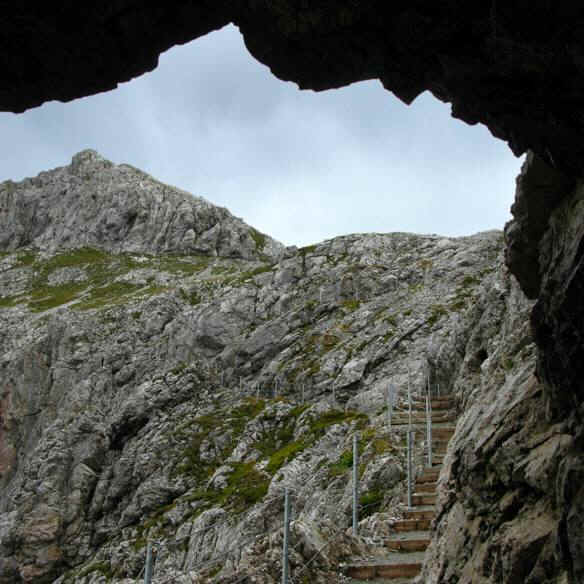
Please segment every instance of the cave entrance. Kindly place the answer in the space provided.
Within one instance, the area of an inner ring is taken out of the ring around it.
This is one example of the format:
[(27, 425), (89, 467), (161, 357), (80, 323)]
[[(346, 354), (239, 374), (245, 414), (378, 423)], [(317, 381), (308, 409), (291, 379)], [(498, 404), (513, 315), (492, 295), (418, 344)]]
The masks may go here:
[(457, 236), (493, 228), (503, 229), (512, 202), (514, 179), (521, 165), (502, 141), (493, 140), (485, 126), (469, 126), (450, 117), (450, 107), (425, 92), (409, 108), (374, 81), (361, 82), (332, 92), (299, 91), (294, 83), (282, 83), (248, 53), (237, 27), (230, 26), (162, 54), (158, 68), (111, 91), (64, 104), (52, 102), (19, 115), (0, 113), (5, 138), (0, 155), (0, 180), (35, 176), (39, 171), (69, 163), (73, 154), (88, 147), (117, 163), (127, 162), (158, 178), (222, 205), (254, 226), (287, 244), (305, 245), (346, 233), (404, 231)]

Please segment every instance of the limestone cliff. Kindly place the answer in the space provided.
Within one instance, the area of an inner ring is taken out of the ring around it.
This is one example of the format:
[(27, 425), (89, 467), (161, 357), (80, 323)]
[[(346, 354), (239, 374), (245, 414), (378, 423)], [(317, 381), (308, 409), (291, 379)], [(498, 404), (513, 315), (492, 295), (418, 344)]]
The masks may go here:
[[(307, 247), (283, 249), (266, 235), (260, 250), (251, 228), (208, 203), (171, 189), (126, 166), (115, 167), (92, 152), (76, 155), (72, 167), (46, 173), (17, 185), (3, 183), (4, 211), (12, 216), (0, 263), (0, 473), (0, 582), (135, 582), (143, 568), (146, 539), (157, 541), (156, 582), (234, 582), (246, 574), (257, 583), (279, 580), (283, 487), (293, 489), (292, 576), (322, 583), (337, 577), (340, 564), (352, 557), (375, 552), (374, 539), (385, 535), (398, 512), (404, 481), (404, 451), (400, 436), (385, 427), (384, 392), (390, 381), (399, 388), (402, 403), (408, 381), (416, 394), (430, 384), (458, 395), (463, 418), (456, 440), (456, 450), (478, 446), (464, 437), (527, 405), (513, 407), (534, 370), (535, 354), (526, 319), (530, 305), (502, 263), (502, 234), (494, 231), (460, 239), (398, 233), (347, 235)], [(350, 514), (350, 446), (353, 433), (359, 432), (362, 451), (362, 535), (358, 541), (347, 533)], [(110, 232), (99, 228), (118, 197), (135, 204), (136, 221), (116, 220)], [(468, 501), (474, 492), (464, 490), (473, 459), (470, 451), (449, 470)], [(206, 217), (219, 218), (221, 236), (204, 248), (200, 242), (208, 231), (197, 227)], [(186, 219), (159, 219), (165, 205), (190, 211)], [(49, 222), (41, 210), (50, 196), (55, 213)], [(187, 226), (200, 236), (185, 239)], [(58, 207), (58, 193), (70, 201)], [(228, 242), (241, 241), (239, 254)], [(79, 228), (80, 213), (89, 229)], [(526, 476), (537, 472), (527, 462)]]
[(282, 245), (247, 225), (224, 209), (211, 204), (205, 200), (155, 180), (145, 173), (126, 164), (114, 165), (90, 149), (75, 155), (70, 166), (42, 173), (32, 179), (26, 179), (18, 184), (8, 181), (0, 184), (0, 249), (17, 249), (27, 246), (49, 252), (59, 248), (92, 247), (110, 251), (145, 253), (172, 252), (252, 259), (276, 257), (283, 249)]

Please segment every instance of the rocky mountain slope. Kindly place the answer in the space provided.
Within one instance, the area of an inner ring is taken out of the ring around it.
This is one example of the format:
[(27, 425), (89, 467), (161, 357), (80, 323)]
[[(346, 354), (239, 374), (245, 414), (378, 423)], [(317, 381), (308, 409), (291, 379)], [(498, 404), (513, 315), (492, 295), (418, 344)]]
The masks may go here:
[[(502, 233), (490, 232), (460, 239), (399, 233), (346, 235), (301, 249), (284, 247), (207, 202), (170, 188), (125, 165), (116, 166), (88, 150), (75, 156), (71, 166), (0, 186), (0, 456), (0, 582), (126, 583), (139, 581), (148, 540), (156, 543), (155, 582), (277, 582), (280, 577), (283, 490), (289, 487), (293, 501), (291, 568), (295, 582), (340, 582), (340, 566), (352, 558), (379, 553), (375, 541), (388, 533), (399, 513), (405, 478), (403, 434), (387, 429), (384, 393), (390, 382), (399, 389), (398, 405), (405, 403), (408, 383), (414, 394), (422, 394), (429, 380), (432, 390), (455, 394), (462, 416), (442, 474), (437, 536), (431, 547), (423, 582), (543, 582), (567, 572), (555, 559), (557, 518), (543, 495), (542, 481), (554, 480), (554, 458), (567, 442), (560, 432), (536, 433), (541, 393), (533, 374), (536, 358), (527, 320), (531, 305), (504, 266)], [(350, 535), (352, 437), (357, 432), (361, 443), (361, 538)], [(483, 518), (495, 509), (497, 529), (485, 533)], [(417, 436), (417, 465), (422, 465), (423, 436)]]
[(70, 166), (40, 173), (37, 177), (16, 184), (8, 180), (0, 186), (0, 248), (9, 250), (29, 246), (49, 252), (64, 248), (95, 247), (112, 252), (158, 253), (163, 252), (187, 253), (250, 259), (275, 258), (283, 249), (282, 245), (245, 224), (242, 220), (231, 215), (226, 209), (215, 206), (205, 200), (160, 182), (143, 172), (128, 165), (114, 165), (92, 150), (85, 150), (74, 156)]

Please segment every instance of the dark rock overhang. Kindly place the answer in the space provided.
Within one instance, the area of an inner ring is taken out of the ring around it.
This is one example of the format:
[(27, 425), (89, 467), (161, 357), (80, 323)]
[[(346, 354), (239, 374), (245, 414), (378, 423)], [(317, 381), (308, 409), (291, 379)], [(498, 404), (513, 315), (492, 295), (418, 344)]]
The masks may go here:
[(579, 114), (584, 108), (584, 10), (576, 4), (519, 0), (515, 2), (429, 2), (418, 0), (402, 2), (339, 0), (215, 0), (145, 3), (132, 0), (118, 0), (100, 4), (49, 1), (41, 3), (4, 1), (0, 29), (2, 83), (0, 89), (0, 110), (20, 112), (49, 100), (69, 100), (107, 90), (156, 67), (159, 54), (174, 45), (184, 43), (233, 22), (240, 28), (250, 52), (279, 78), (294, 81), (303, 89), (325, 90), (365, 79), (377, 79), (407, 104), (426, 89), (438, 98), (452, 103), (453, 116), (472, 124), (484, 123), (495, 136), (506, 141), (517, 156), (530, 148), (549, 164), (572, 174), (582, 175), (584, 117)]

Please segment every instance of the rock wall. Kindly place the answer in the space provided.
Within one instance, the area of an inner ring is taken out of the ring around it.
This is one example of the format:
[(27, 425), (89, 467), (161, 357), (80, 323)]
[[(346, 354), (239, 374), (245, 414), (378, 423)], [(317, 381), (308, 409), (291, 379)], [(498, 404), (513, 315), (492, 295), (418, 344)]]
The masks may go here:
[[(526, 293), (537, 300), (531, 312), (509, 304), (519, 360), (510, 352), (509, 366), (521, 364), (516, 374), (503, 383), (489, 372), (489, 360), (484, 363), (487, 375), (483, 384), (469, 395), (466, 387), (455, 388), (464, 398), (464, 408), (441, 480), (440, 512), (436, 522), (436, 531), (421, 582), (477, 582), (576, 583), (584, 581), (582, 471), (584, 467), (582, 409), (582, 312), (580, 308), (582, 228), (584, 221), (581, 184), (560, 173), (532, 154), (527, 159), (517, 182), (516, 202), (513, 208), (514, 220), (506, 227), (507, 261)], [(530, 343), (531, 336), (537, 345), (537, 353)]]
[[(292, 570), (295, 577), (323, 583), (336, 579), (341, 562), (366, 553), (380, 553), (369, 538), (386, 536), (404, 487), (403, 434), (385, 429), (385, 390), (389, 381), (399, 387), (402, 406), (409, 381), (415, 394), (424, 390), (427, 380), (444, 391), (460, 387), (460, 404), (471, 412), (468, 425), (478, 425), (475, 404), (483, 383), (514, 387), (534, 365), (534, 350), (525, 328), (529, 304), (503, 265), (501, 232), (488, 232), (463, 239), (398, 233), (343, 236), (306, 248), (281, 250), (278, 261), (259, 254), (258, 259), (204, 254), (152, 254), (141, 251), (116, 252), (120, 242), (116, 230), (114, 254), (103, 241), (101, 248), (61, 246), (50, 253), (14, 244), (0, 255), (0, 382), (2, 471), (0, 477), (0, 583), (50, 582), (86, 584), (135, 582), (143, 568), (146, 540), (157, 540), (156, 574), (159, 582), (229, 582), (246, 574), (265, 584), (279, 580), (282, 529), (282, 495), (284, 486), (292, 487), (294, 507)], [(363, 496), (367, 504), (360, 528), (366, 542), (349, 537), (351, 444), (354, 433), (360, 434)], [(47, 186), (47, 196), (76, 180), (67, 168), (31, 180)], [(58, 242), (65, 231), (74, 232), (78, 208), (69, 204), (69, 214), (57, 215), (50, 231)], [(141, 196), (146, 209), (157, 209), (158, 190), (133, 183), (128, 198)], [(19, 186), (27, 195), (26, 210), (43, 204), (45, 190)], [(75, 158), (102, 165), (106, 189), (113, 168), (93, 154)], [(136, 243), (130, 230), (120, 245), (126, 250)], [(83, 199), (90, 210), (94, 204), (90, 195)], [(17, 210), (23, 198), (13, 198)], [(421, 442), (416, 453), (421, 464)]]

